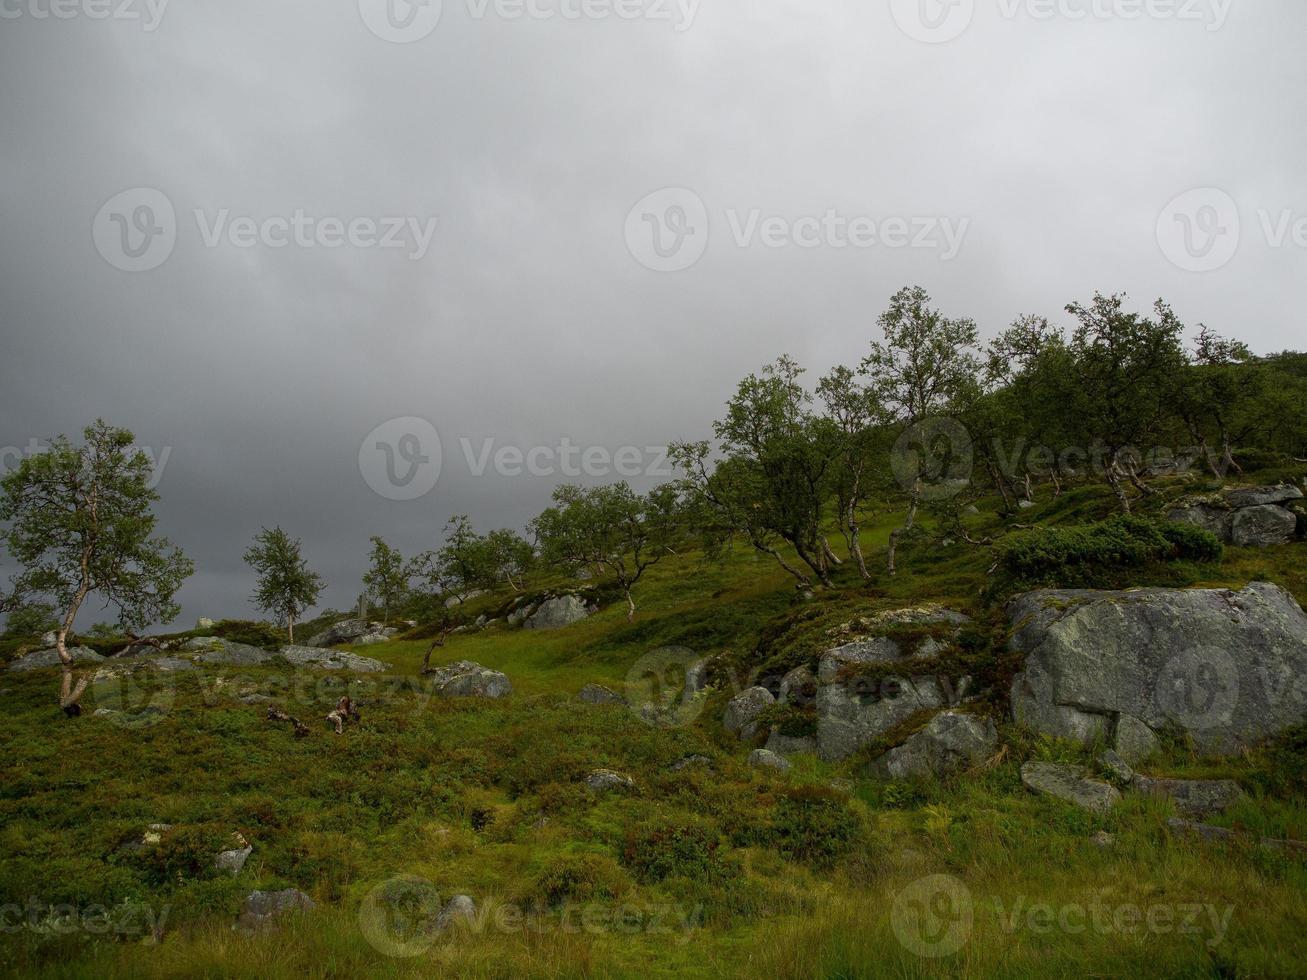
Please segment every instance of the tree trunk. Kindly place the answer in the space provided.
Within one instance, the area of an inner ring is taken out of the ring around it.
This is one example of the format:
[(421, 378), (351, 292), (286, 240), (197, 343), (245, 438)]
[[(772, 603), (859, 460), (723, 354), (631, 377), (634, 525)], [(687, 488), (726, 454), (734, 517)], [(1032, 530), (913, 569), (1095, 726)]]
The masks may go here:
[(1233, 454), (1230, 442), (1228, 431), (1223, 425), (1221, 430), (1222, 444), (1222, 465), (1227, 472), (1232, 468), (1238, 475), (1243, 476), (1244, 472), (1235, 460)]
[(62, 675), (60, 697), (60, 708), (68, 717), (75, 717), (81, 714), (80, 700), (88, 685), (89, 677), (85, 674), (77, 679), (75, 686), (73, 682), (74, 672), (69, 664), (64, 664), (62, 668)]
[(290, 645), (294, 646), (294, 630), (295, 620), (293, 615), (288, 615), (288, 641)]
[(1104, 471), (1105, 478), (1116, 497), (1124, 513), (1131, 514), (1131, 506), (1129, 498), (1124, 488), (1121, 484), (1116, 462), (1113, 458), (1106, 465)]
[(628, 606), (628, 614), (627, 618), (629, 622), (633, 621), (635, 615), (636, 607), (631, 592), (629, 588), (624, 588), (624, 592)]
[(810, 587), (811, 582), (800, 570), (789, 564), (777, 549), (759, 544), (755, 540), (754, 545), (756, 550), (769, 555), (774, 558), (783, 569), (797, 580), (799, 588), (805, 589)]
[(1015, 503), (1012, 498), (1006, 478), (992, 460), (986, 459), (986, 466), (1003, 502), (1005, 513), (1011, 514), (1016, 510)]
[(860, 544), (860, 527), (856, 514), (856, 504), (850, 503), (847, 513), (847, 521), (849, 548), (864, 581), (871, 581), (871, 574), (867, 568), (865, 559)]
[(896, 529), (890, 532), (889, 538), (887, 560), (889, 576), (893, 577), (897, 575), (896, 564), (896, 554), (899, 538), (905, 529)]
[(837, 557), (832, 549), (828, 539), (825, 535), (821, 535), (819, 539), (827, 562), (831, 565), (838, 567), (843, 564), (842, 560)]

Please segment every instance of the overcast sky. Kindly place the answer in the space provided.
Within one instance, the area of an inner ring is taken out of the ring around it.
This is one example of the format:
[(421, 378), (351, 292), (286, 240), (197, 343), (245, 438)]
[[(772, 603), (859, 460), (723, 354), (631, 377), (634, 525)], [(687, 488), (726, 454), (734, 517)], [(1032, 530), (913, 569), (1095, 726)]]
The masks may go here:
[[(457, 0), (412, 7), (400, 0), (53, 0), (0, 0), (0, 442), (8, 467), (32, 441), (78, 431), (97, 415), (130, 429), (161, 460), (161, 529), (197, 560), (182, 616), (253, 616), (242, 552), (262, 524), (295, 533), (329, 584), (323, 603), (343, 608), (357, 596), (370, 535), (382, 534), (407, 553), (435, 545), (446, 517), (468, 512), (480, 527), (522, 526), (578, 468), (596, 483), (660, 465), (646, 447), (705, 436), (737, 379), (786, 351), (817, 373), (861, 358), (891, 293), (919, 282), (948, 313), (973, 316), (988, 337), (1025, 312), (1053, 315), (1098, 291), (1126, 291), (1142, 306), (1163, 295), (1191, 325), (1201, 320), (1265, 352), (1303, 345), (1301, 306), (1307, 259), (1307, 91), (1307, 5), (1295, 0), (858, 0), (535, 0), (534, 4)], [(586, 464), (557, 454), (563, 442), (592, 452)], [(537, 452), (516, 476), (513, 450)]]

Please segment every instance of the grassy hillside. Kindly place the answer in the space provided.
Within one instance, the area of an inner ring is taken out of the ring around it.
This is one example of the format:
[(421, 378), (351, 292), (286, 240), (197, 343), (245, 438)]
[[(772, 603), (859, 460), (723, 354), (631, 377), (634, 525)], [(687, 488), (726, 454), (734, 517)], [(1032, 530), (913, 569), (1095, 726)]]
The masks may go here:
[[(997, 665), (1004, 641), (987, 574), (990, 550), (921, 540), (904, 549), (901, 575), (863, 587), (846, 568), (837, 591), (804, 602), (776, 564), (739, 549), (718, 566), (689, 553), (658, 565), (638, 587), (635, 622), (617, 602), (582, 623), (549, 634), (498, 627), (451, 638), (432, 664), (468, 659), (508, 673), (515, 691), (501, 702), (433, 700), (419, 673), (428, 640), (402, 640), (357, 650), (392, 666), (385, 676), (355, 677), (268, 667), (170, 675), (132, 686), (131, 700), (163, 709), (143, 727), (94, 716), (96, 687), (80, 720), (65, 721), (54, 708), (55, 673), (0, 674), (0, 906), (6, 907), (0, 971), (21, 976), (637, 976), (846, 977), (879, 976), (1293, 976), (1307, 953), (1307, 871), (1302, 857), (1177, 839), (1165, 828), (1170, 804), (1133, 797), (1103, 818), (1024, 791), (1019, 766), (1029, 758), (1093, 761), (1089, 753), (1001, 725), (1005, 750), (989, 767), (948, 782), (879, 782), (864, 777), (865, 756), (834, 765), (803, 758), (785, 775), (746, 766), (747, 747), (723, 734), (719, 718), (733, 686), (768, 657), (802, 656), (818, 623), (937, 600), (976, 615), (991, 643), (975, 652)], [(1201, 760), (1175, 745), (1150, 773), (1236, 777), (1249, 798), (1215, 822), (1279, 838), (1307, 839), (1302, 745), (1284, 744), (1234, 760)], [(652, 728), (628, 707), (581, 704), (574, 695), (589, 681), (620, 689), (666, 646), (724, 657), (723, 689), (695, 705), (680, 727)], [(1191, 583), (1239, 585), (1269, 577), (1307, 603), (1307, 564), (1299, 544), (1255, 552), (1228, 549), (1221, 566), (1191, 569)], [(231, 926), (251, 889), (302, 888), (319, 906), (270, 934), (247, 938)], [(1097, 490), (1076, 490), (1021, 516), (1024, 523), (1069, 524), (1105, 515), (1111, 506)], [(473, 927), (427, 937), (410, 924), (456, 893), (474, 897), (480, 915)], [(237, 830), (255, 847), (239, 876), (214, 872), (210, 857)], [(302, 740), (239, 697), (262, 691), (314, 729)], [(321, 719), (346, 689), (363, 702), (362, 720), (338, 738)], [(601, 766), (631, 775), (635, 792), (596, 795), (580, 781)], [(374, 914), (377, 896), (405, 891), (416, 897), (409, 920)], [(868, 555), (876, 561), (899, 514), (871, 518)], [(157, 849), (123, 847), (157, 822), (174, 825)], [(989, 511), (970, 519), (977, 537), (1005, 529)], [(499, 594), (475, 600), (471, 614), (503, 605)], [(48, 916), (51, 905), (80, 918), (71, 928)], [(926, 930), (911, 927), (903, 910), (925, 910)], [(673, 768), (687, 756), (706, 756), (708, 765)], [(147, 924), (165, 915), (160, 939)]]

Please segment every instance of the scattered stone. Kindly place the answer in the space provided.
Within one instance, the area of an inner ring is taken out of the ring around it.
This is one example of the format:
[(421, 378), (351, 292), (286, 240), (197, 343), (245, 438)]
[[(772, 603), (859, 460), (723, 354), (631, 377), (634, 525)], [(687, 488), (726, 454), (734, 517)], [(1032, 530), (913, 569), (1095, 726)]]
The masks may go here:
[(586, 703), (597, 705), (627, 705), (627, 699), (608, 688), (598, 684), (591, 683), (584, 686), (578, 695), (578, 699)]
[(336, 623), (324, 631), (310, 638), (307, 642), (308, 647), (327, 647), (345, 644), (354, 645), (370, 645), (386, 642), (396, 634), (397, 630), (380, 623), (359, 619), (348, 619)]
[(1024, 510), (1033, 508), (1037, 505), (1032, 501), (1023, 499), (1018, 502), (1019, 509)]
[(1231, 543), (1241, 547), (1266, 547), (1290, 543), (1297, 531), (1297, 516), (1285, 508), (1273, 505), (1246, 507), (1236, 512), (1231, 522)]
[(200, 653), (194, 660), (199, 663), (222, 666), (256, 666), (265, 664), (273, 657), (269, 652), (256, 647), (232, 642), (221, 638), (211, 637), (188, 640), (181, 648), (183, 651)]
[(146, 664), (162, 672), (168, 673), (177, 672), (193, 671), (198, 669), (195, 663), (189, 660), (175, 657), (165, 656), (146, 660)]
[(686, 671), (686, 681), (682, 700), (690, 700), (708, 687), (708, 662), (704, 660), (690, 665)]
[(711, 758), (703, 755), (692, 755), (678, 761), (671, 766), (671, 770), (679, 772), (691, 767), (704, 766), (711, 766), (712, 762)]
[(1285, 503), (1304, 498), (1303, 492), (1295, 486), (1289, 484), (1275, 485), (1277, 486), (1235, 488), (1224, 491), (1223, 496), (1230, 506), (1237, 509)]
[(731, 700), (726, 707), (723, 717), (723, 726), (729, 732), (736, 734), (743, 740), (750, 740), (756, 737), (759, 731), (757, 720), (763, 711), (775, 703), (775, 697), (764, 687), (755, 687), (744, 691)]
[(593, 614), (594, 608), (586, 604), (579, 596), (567, 595), (546, 600), (537, 607), (535, 611), (525, 618), (523, 625), (525, 629), (540, 630), (552, 630), (562, 628), (580, 621)]
[[(1209, 842), (1220, 843), (1233, 843), (1253, 839), (1229, 829), (1204, 824), (1181, 818), (1170, 818), (1167, 822), (1169, 829), (1174, 833), (1196, 837)], [(1260, 847), (1269, 850), (1307, 856), (1307, 842), (1269, 838), (1262, 838), (1256, 842)]]
[(1117, 754), (1128, 763), (1136, 765), (1152, 756), (1158, 750), (1159, 744), (1157, 736), (1150, 728), (1137, 718), (1127, 714), (1120, 714), (1117, 718), (1114, 741)]
[[(45, 668), (62, 666), (56, 647), (26, 654), (12, 661), (7, 668), (11, 671), (22, 672)], [(102, 663), (106, 658), (86, 647), (79, 646), (67, 648), (67, 652), (75, 665)]]
[(443, 697), (481, 697), (491, 699), (501, 698), (512, 692), (512, 685), (506, 675), (470, 661), (460, 661), (430, 672), (431, 677), (439, 695)]
[(215, 867), (219, 870), (235, 875), (239, 873), (252, 853), (253, 848), (240, 832), (233, 832), (231, 841), (232, 847), (217, 854), (215, 858)]
[(910, 737), (901, 745), (888, 751), (873, 766), (881, 775), (894, 779), (933, 775), (942, 776), (980, 765), (994, 753), (998, 740), (997, 730), (992, 720), (956, 711), (946, 711), (935, 716), (925, 728)]
[(267, 930), (275, 929), (275, 923), (277, 919), (293, 912), (312, 910), (316, 904), (308, 895), (297, 889), (290, 888), (280, 891), (254, 891), (245, 900), (236, 928), (248, 935)]
[(749, 754), (748, 761), (751, 766), (763, 768), (768, 768), (784, 772), (789, 770), (792, 766), (789, 760), (768, 749), (755, 749)]
[(1121, 592), (1101, 591), (1045, 590), (1018, 596), (1007, 608), (1014, 629), (1010, 648), (1025, 655), (1024, 669), (1015, 678), (1010, 695), (1015, 721), (1039, 732), (1086, 743), (1116, 735), (1118, 753), (1131, 762), (1148, 753), (1149, 736), (1175, 725), (1187, 733), (1200, 753), (1231, 755), (1307, 720), (1307, 700), (1290, 695), (1307, 671), (1307, 615), (1289, 593), (1275, 585), (1259, 581), (1238, 592), (1224, 589), (1141, 589)]
[(269, 695), (255, 692), (242, 696), (237, 699), (240, 703), (250, 705), (266, 703), (275, 700)]
[(1107, 750), (1098, 757), (1099, 763), (1105, 767), (1111, 774), (1122, 782), (1128, 784), (1135, 779), (1135, 773), (1132, 767), (1116, 752), (1112, 750)]
[(585, 779), (585, 784), (593, 791), (602, 793), (614, 790), (625, 791), (633, 791), (636, 787), (634, 780), (622, 773), (607, 769), (599, 769), (590, 773)]
[(294, 665), (316, 669), (361, 672), (384, 672), (389, 668), (386, 664), (376, 659), (338, 650), (327, 650), (319, 647), (285, 646), (280, 649), (279, 654)]
[(1079, 766), (1031, 761), (1022, 766), (1021, 775), (1023, 784), (1033, 792), (1058, 798), (1096, 813), (1105, 814), (1122, 799), (1120, 792), (1108, 783), (1088, 778), (1088, 773)]
[(529, 602), (519, 606), (510, 612), (505, 619), (509, 626), (516, 626), (522, 623), (536, 611), (536, 604)]
[(1132, 787), (1135, 791), (1158, 798), (1169, 798), (1174, 802), (1177, 810), (1183, 817), (1200, 819), (1215, 813), (1221, 813), (1238, 801), (1243, 795), (1239, 785), (1232, 780), (1199, 780), (1157, 779), (1137, 775)]
[(471, 924), (475, 922), (477, 914), (476, 904), (472, 898), (466, 895), (458, 895), (453, 897), (436, 918), (435, 926), (438, 931), (443, 931), (451, 927), (461, 924)]

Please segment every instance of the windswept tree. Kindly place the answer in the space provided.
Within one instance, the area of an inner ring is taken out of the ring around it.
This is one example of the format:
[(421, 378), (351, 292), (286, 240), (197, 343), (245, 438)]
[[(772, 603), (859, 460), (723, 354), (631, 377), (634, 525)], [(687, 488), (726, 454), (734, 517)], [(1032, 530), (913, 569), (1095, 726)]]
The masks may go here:
[[(1244, 413), (1246, 406), (1264, 392), (1265, 375), (1254, 367), (1252, 352), (1246, 344), (1223, 337), (1202, 324), (1190, 357), (1188, 369), (1177, 376), (1176, 408), (1209, 469), (1219, 479), (1231, 470), (1242, 472), (1234, 456), (1233, 444), (1236, 422)], [(1213, 437), (1220, 449), (1219, 461), (1212, 447)]]
[(489, 555), (489, 564), (496, 582), (501, 581), (507, 582), (514, 592), (521, 592), (524, 578), (534, 566), (536, 559), (535, 548), (523, 537), (511, 529), (496, 529), (485, 536), (485, 546)]
[(258, 608), (273, 615), (287, 627), (289, 643), (294, 643), (294, 626), (305, 611), (317, 603), (323, 587), (322, 577), (310, 570), (302, 554), (301, 541), (292, 538), (278, 526), (270, 530), (265, 528), (255, 537), (255, 544), (244, 554), (244, 559), (257, 573), (257, 585), (251, 599)]
[(819, 381), (817, 392), (825, 405), (828, 417), (833, 424), (836, 442), (836, 464), (830, 481), (838, 508), (841, 531), (863, 579), (868, 582), (871, 578), (860, 543), (860, 509), (873, 491), (878, 470), (877, 464), (887, 451), (885, 432), (886, 412), (872, 388), (860, 382), (856, 371), (840, 365)]
[(390, 546), (381, 537), (375, 536), (371, 538), (372, 548), (369, 560), (369, 568), (363, 577), (363, 583), (368, 595), (382, 606), (384, 617), (388, 619), (391, 610), (401, 605), (410, 594), (410, 568), (398, 550)]
[[(922, 287), (907, 287), (892, 296), (889, 307), (878, 320), (885, 339), (873, 342), (860, 367), (871, 396), (905, 434), (915, 425), (928, 438), (931, 426), (942, 418), (957, 418), (963, 407), (976, 399), (982, 371), (977, 345), (978, 331), (973, 319), (951, 318), (932, 308), (930, 296)], [(891, 534), (888, 558), (890, 573), (894, 573), (895, 547), (901, 535), (913, 529), (928, 475), (947, 476), (948, 462), (939, 468), (936, 446), (923, 446), (923, 452), (902, 454), (908, 471), (899, 473), (910, 499), (904, 528)], [(926, 466), (935, 466), (939, 471), (928, 473)]]
[(554, 506), (545, 510), (530, 525), (545, 561), (560, 565), (589, 567), (598, 574), (609, 574), (616, 580), (628, 603), (628, 620), (634, 618), (636, 605), (631, 592), (647, 570), (671, 552), (682, 531), (680, 504), (675, 486), (663, 484), (646, 495), (636, 494), (625, 482), (594, 488), (561, 485), (553, 493)]
[(6, 524), (0, 538), (22, 570), (13, 580), (6, 609), (44, 601), (56, 609), (55, 647), (65, 671), (61, 705), (69, 715), (78, 714), (77, 702), (87, 686), (85, 677), (74, 687), (66, 642), (82, 605), (93, 595), (104, 601), (105, 607), (114, 609), (122, 631), (133, 637), (153, 623), (172, 621), (180, 610), (173, 597), (195, 566), (165, 539), (154, 535), (157, 519), (152, 509), (159, 496), (151, 487), (152, 464), (146, 454), (133, 448), (133, 433), (98, 421), (84, 430), (84, 445), (76, 446), (60, 435), (46, 451), (26, 458), (0, 482), (0, 520)]
[(514, 591), (520, 591), (523, 578), (534, 564), (535, 554), (533, 546), (513, 530), (501, 529), (482, 535), (476, 532), (469, 518), (464, 515), (454, 515), (444, 529), (444, 543), (439, 549), (419, 555), (410, 568), (410, 574), (422, 580), (432, 595), (451, 593), (460, 600), (476, 590), (489, 590), (507, 582)]

